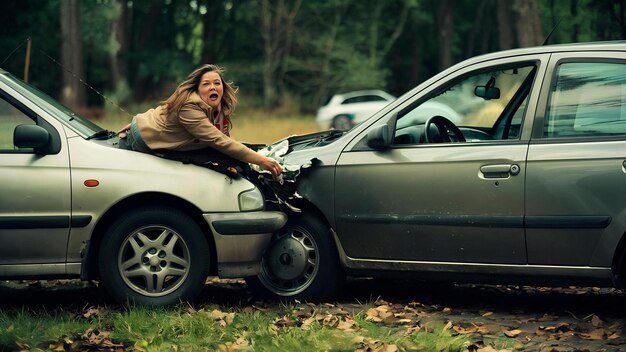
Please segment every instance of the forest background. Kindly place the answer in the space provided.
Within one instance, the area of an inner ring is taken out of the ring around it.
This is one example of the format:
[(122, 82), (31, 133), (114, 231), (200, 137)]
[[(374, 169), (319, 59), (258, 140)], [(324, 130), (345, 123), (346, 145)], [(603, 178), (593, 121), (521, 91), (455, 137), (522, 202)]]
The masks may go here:
[[(626, 0), (269, 0), (3, 0), (0, 15), (0, 67), (29, 82), (76, 110), (95, 115), (110, 103), (125, 107), (147, 102), (153, 103), (165, 99), (193, 68), (204, 63), (214, 63), (226, 68), (226, 79), (236, 84), (247, 106), (271, 114), (287, 110), (293, 113), (311, 114), (333, 94), (353, 90), (371, 88), (382, 89), (399, 96), (436, 73), (468, 57), (504, 49), (541, 45), (555, 26), (549, 44), (626, 39)], [(108, 97), (109, 102), (82, 83), (77, 77)]]

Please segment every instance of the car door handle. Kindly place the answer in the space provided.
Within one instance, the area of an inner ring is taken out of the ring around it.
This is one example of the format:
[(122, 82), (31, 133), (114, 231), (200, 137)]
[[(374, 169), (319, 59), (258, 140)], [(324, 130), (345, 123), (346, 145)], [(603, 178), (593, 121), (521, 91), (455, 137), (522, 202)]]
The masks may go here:
[(493, 165), (484, 165), (480, 167), (480, 171), (485, 178), (508, 178), (510, 174), (512, 176), (518, 175), (520, 171), (520, 167), (516, 164), (497, 164)]

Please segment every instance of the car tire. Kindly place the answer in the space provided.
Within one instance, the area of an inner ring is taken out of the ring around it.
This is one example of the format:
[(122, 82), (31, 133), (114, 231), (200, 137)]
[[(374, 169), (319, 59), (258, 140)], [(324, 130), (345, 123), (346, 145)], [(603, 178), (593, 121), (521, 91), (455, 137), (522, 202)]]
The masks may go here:
[(339, 115), (335, 117), (334, 116), (332, 123), (332, 128), (343, 131), (348, 130), (353, 127), (353, 126), (352, 122), (347, 115)]
[(207, 242), (201, 229), (187, 214), (175, 209), (164, 207), (153, 207), (125, 213), (107, 229), (99, 250), (99, 267), (101, 282), (108, 293), (118, 302), (154, 306), (164, 306), (194, 299), (204, 287), (209, 270), (210, 256)]
[(313, 215), (304, 213), (291, 216), (283, 228), (275, 233), (263, 256), (260, 273), (255, 277), (245, 279), (250, 289), (265, 298), (276, 298), (287, 301), (319, 301), (331, 298), (337, 293), (343, 284), (345, 277), (341, 269), (337, 250), (329, 227)]

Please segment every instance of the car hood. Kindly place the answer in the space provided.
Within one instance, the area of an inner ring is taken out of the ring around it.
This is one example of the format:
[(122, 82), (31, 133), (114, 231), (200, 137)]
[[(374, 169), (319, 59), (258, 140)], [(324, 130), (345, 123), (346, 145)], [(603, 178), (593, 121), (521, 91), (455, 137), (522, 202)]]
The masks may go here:
[[(299, 177), (308, 170), (317, 166), (321, 163), (315, 156), (314, 149), (329, 145), (339, 140), (346, 133), (343, 131), (331, 130), (308, 134), (291, 136), (276, 142), (258, 151), (261, 154), (272, 158), (279, 162), (283, 168), (283, 173), (278, 177), (274, 177), (267, 171), (254, 164), (251, 164), (252, 169), (258, 173), (258, 180), (271, 196), (269, 200), (285, 206), (294, 211), (299, 212), (300, 210), (293, 205), (294, 200), (303, 198), (297, 192), (297, 185)], [(299, 157), (291, 157), (297, 153)]]
[(328, 145), (336, 141), (345, 134), (345, 131), (333, 130), (327, 130), (308, 134), (291, 136), (280, 140), (258, 151), (261, 153), (275, 159), (280, 162), (284, 160), (284, 156), (294, 151), (309, 149)]

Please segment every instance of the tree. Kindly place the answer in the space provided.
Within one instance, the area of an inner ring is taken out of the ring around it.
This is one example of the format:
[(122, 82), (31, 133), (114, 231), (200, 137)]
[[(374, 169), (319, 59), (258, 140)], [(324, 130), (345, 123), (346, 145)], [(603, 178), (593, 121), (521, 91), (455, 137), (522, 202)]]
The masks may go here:
[(63, 73), (63, 82), (60, 101), (69, 107), (75, 109), (86, 106), (86, 94), (85, 87), (81, 81), (85, 76), (84, 72), (81, 32), (80, 11), (80, 5), (79, 0), (61, 0), (61, 29), (63, 37), (62, 44), (62, 63), (65, 69)]
[(264, 56), (263, 75), (263, 94), (264, 108), (269, 109), (275, 107), (280, 93), (279, 88), (283, 83), (284, 74), (286, 70), (287, 60), (289, 56), (294, 35), (294, 22), (302, 3), (302, 0), (294, 0), (290, 9), (284, 0), (264, 0), (261, 2), (262, 10), (262, 16), (261, 25), (263, 37)]
[(516, 15), (515, 24), (517, 32), (518, 43), (520, 47), (526, 47), (540, 45), (544, 42), (544, 38), (538, 6), (536, 0), (514, 0), (512, 8)]
[(126, 59), (128, 54), (129, 41), (128, 26), (128, 5), (126, 0), (115, 0), (114, 7), (115, 13), (111, 25), (111, 45), (110, 56), (111, 78), (111, 84), (115, 93), (118, 103), (125, 103), (126, 99), (130, 98), (128, 93), (129, 87), (127, 79), (128, 73), (128, 68)]
[(513, 45), (511, 30), (511, 14), (510, 16), (511, 8), (511, 3), (508, 1), (497, 1), (497, 8), (498, 30), (498, 44), (500, 50), (512, 49)]
[(442, 70), (451, 66), (452, 64), (452, 54), (451, 50), (452, 42), (452, 22), (453, 4), (448, 0), (440, 0), (437, 6), (438, 44), (439, 42), (439, 69)]

